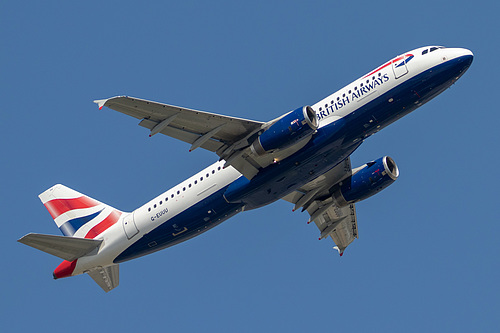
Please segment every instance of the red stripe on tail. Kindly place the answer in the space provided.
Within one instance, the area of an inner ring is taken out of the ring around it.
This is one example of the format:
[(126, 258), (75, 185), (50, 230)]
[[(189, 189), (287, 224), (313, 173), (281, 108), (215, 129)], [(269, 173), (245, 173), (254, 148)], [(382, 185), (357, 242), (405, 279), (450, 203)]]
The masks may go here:
[(86, 235), (85, 238), (89, 238), (93, 239), (94, 238), (106, 230), (117, 222), (122, 213), (116, 210), (112, 210), (114, 211), (106, 218), (101, 222), (93, 227)]
[(71, 262), (65, 260), (54, 270), (53, 275), (54, 279), (57, 279), (71, 276), (76, 266), (77, 260), (79, 259), (77, 259)]
[(63, 214), (69, 211), (76, 209), (81, 209), (95, 207), (100, 203), (88, 197), (82, 196), (82, 197), (71, 199), (56, 199), (49, 201), (44, 204), (47, 209), (52, 217), (54, 219)]

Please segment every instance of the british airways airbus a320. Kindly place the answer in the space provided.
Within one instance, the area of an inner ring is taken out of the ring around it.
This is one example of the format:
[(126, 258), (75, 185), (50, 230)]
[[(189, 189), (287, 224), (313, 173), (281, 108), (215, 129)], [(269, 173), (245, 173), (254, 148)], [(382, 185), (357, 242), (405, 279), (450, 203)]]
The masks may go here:
[(340, 255), (358, 235), (355, 203), (370, 197), (393, 183), (400, 173), (394, 160), (386, 156), (352, 169), (349, 157), (368, 137), (432, 99), (456, 82), (471, 65), (473, 54), (468, 49), (430, 46), (413, 50), (394, 58), (343, 88), (313, 105), (300, 107), (268, 122), (253, 121), (200, 111), (123, 96), (95, 101), (100, 109), (104, 106), (142, 120), (138, 124), (150, 130), (150, 136), (161, 133), (191, 144), (190, 151), (200, 147), (214, 152), (220, 157), (217, 162), (163, 193), (132, 212), (123, 212), (62, 185), (56, 185), (40, 194), (40, 198), (64, 236), (47, 235), (31, 233), (21, 238), (20, 242), (64, 259), (53, 273), (55, 279), (87, 273), (107, 292), (119, 284), (119, 263), (161, 250), (201, 234), (240, 212), (261, 207), (280, 199), (288, 201), (294, 205), (293, 210), (306, 210), (319, 230), (319, 238), (332, 238)]

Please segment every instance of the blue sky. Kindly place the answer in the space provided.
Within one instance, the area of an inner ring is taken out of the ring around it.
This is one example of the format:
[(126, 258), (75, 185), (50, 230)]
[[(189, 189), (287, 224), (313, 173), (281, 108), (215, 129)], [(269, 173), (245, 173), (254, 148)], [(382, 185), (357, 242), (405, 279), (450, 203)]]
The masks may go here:
[[(7, 2), (0, 5), (2, 119), (0, 127), (3, 229), (0, 315), (3, 329), (21, 331), (41, 330), (83, 332), (94, 330), (199, 332), (424, 331), (492, 331), (500, 325), (499, 310), (498, 180), (494, 175), (499, 163), (497, 90), (499, 42), (498, 3), (486, 1), (455, 3), (425, 0), (417, 2), (243, 1), (165, 1)], [(87, 275), (54, 281), (50, 275), (61, 260), (15, 242), (27, 232), (60, 234), (37, 195), (58, 182), (126, 211), (132, 210), (216, 160), (216, 155), (199, 149), (189, 154), (189, 145), (164, 136), (150, 137), (136, 120), (105, 108), (100, 111), (91, 101), (118, 95), (127, 95), (265, 122), (301, 105), (312, 104), (398, 54), (422, 46), (435, 44), (470, 48), (476, 54), (471, 68), (455, 85), (434, 100), (367, 140), (351, 157), (354, 167), (387, 154), (397, 162), (401, 173), (399, 180), (385, 191), (357, 205), (359, 236), (340, 259), (330, 240), (317, 241), (318, 229), (306, 223), (307, 215), (293, 212), (286, 201), (239, 215), (199, 237), (169, 249), (121, 265), (120, 286), (106, 295)]]

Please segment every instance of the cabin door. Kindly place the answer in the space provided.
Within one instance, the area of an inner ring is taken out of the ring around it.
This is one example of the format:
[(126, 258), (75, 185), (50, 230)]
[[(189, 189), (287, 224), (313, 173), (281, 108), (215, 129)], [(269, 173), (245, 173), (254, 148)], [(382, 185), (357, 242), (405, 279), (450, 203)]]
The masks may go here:
[(408, 73), (407, 61), (408, 57), (407, 55), (401, 55), (403, 56), (399, 56), (392, 60), (392, 66), (395, 76), (396, 80), (397, 79), (403, 76)]

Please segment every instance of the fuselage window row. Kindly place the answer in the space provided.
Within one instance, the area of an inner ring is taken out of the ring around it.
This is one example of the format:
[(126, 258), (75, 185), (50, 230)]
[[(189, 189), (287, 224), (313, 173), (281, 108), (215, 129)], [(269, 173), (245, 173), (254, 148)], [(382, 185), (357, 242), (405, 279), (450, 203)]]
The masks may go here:
[[(220, 165), (217, 169), (218, 170), (213, 169), (210, 173), (215, 174), (216, 171), (220, 171), (221, 169)], [(198, 180), (194, 180), (194, 185), (196, 185), (198, 184)], [(157, 208), (157, 204), (153, 204), (153, 209), (155, 209)], [(188, 189), (192, 187), (192, 185), (190, 182), (187, 187), (188, 187)], [(148, 212), (151, 212), (152, 208), (150, 206), (148, 209)], [(202, 177), (204, 176), (200, 177), (200, 182), (203, 181), (204, 177)], [(176, 191), (177, 195), (179, 195), (181, 191), (179, 190)], [(166, 198), (165, 196), (165, 202), (167, 202), (169, 198), (168, 199), (168, 194)], [(186, 187), (183, 187), (182, 190), (183, 192), (186, 191)], [(173, 193), (169, 196), (172, 198), (174, 198), (174, 193)], [(158, 205), (162, 205), (164, 201), (160, 201)], [(208, 178), (210, 174), (208, 173), (205, 175), (207, 179)]]

